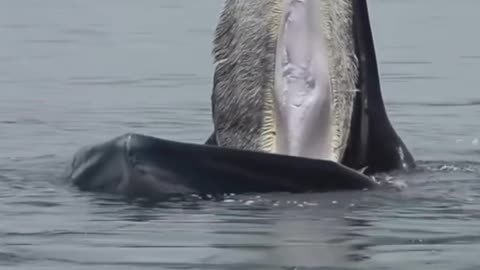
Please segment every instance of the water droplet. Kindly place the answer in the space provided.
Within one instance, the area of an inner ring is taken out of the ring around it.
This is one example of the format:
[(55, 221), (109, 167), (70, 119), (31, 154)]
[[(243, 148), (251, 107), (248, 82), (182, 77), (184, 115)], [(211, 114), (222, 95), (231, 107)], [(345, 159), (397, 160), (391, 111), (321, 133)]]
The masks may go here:
[(303, 204), (307, 206), (318, 206), (318, 203), (316, 203), (304, 202)]
[(253, 201), (253, 200), (249, 200), (245, 202), (245, 205), (251, 205), (256, 202)]

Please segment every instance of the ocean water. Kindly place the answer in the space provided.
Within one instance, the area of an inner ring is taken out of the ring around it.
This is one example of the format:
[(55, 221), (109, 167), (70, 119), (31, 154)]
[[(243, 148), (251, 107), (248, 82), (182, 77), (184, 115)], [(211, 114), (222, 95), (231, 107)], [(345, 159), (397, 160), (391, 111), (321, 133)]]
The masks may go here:
[(394, 176), (394, 181), (403, 185), (403, 189), (299, 195), (275, 194), (230, 197), (223, 201), (167, 202), (147, 206), (118, 200), (109, 196), (81, 192), (60, 180), (59, 175), (74, 152), (82, 146), (103, 141), (127, 132), (141, 133), (181, 141), (202, 143), (211, 133), (210, 100), (213, 67), (211, 53), (213, 32), (222, 4), (222, 0), (144, 0), (140, 1), (110, 0), (0, 0), (0, 269), (243, 269), (478, 269), (480, 265), (480, 135), (480, 38), (477, 34), (479, 0), (429, 0), (417, 1), (395, 0), (368, 0), (376, 45), (384, 97), (391, 121), (418, 161), (419, 168), (410, 174)]

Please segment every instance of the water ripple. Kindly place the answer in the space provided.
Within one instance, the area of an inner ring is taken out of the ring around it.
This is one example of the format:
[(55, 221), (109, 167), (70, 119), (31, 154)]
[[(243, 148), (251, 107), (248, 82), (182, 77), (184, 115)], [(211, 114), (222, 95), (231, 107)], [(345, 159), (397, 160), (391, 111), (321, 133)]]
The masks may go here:
[(20, 269), (116, 269), (313, 269), (322, 270), (379, 269), (477, 269), (480, 246), (480, 147), (478, 79), (478, 35), (474, 35), (480, 2), (467, 0), (403, 1), (371, 1), (369, 6), (385, 100), (392, 123), (419, 161), (418, 168), (407, 173), (392, 173), (379, 176), (388, 183), (402, 188), (383, 187), (371, 191), (292, 194), (285, 193), (191, 197), (154, 203), (141, 200), (125, 200), (118, 196), (82, 192), (62, 181), (61, 174), (74, 151), (87, 144), (96, 143), (127, 132), (135, 132), (182, 141), (203, 142), (212, 130), (210, 99), (213, 69), (211, 54), (211, 39), (223, 0), (200, 1), (196, 0), (134, 1), (32, 1), (16, 0), (0, 7), (0, 29), (4, 32), (0, 46), (0, 215), (0, 267)]

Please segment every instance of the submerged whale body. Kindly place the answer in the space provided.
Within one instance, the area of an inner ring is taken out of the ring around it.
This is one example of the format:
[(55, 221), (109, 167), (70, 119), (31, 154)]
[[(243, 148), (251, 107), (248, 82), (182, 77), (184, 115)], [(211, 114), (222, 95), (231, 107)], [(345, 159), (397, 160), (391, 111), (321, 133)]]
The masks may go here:
[(129, 197), (141, 197), (154, 200), (172, 196), (179, 196), (193, 194), (208, 195), (273, 192), (319, 192), (335, 190), (346, 190), (370, 188), (376, 185), (370, 178), (335, 162), (223, 148), (211, 146), (176, 142), (138, 134), (126, 134), (100, 144), (83, 148), (75, 155), (69, 171), (69, 178), (82, 190), (120, 194)]
[(117, 193), (132, 197), (158, 198), (170, 195), (266, 192), (314, 192), (369, 188), (377, 186), (367, 175), (398, 170), (407, 170), (416, 166), (413, 157), (389, 121), (382, 98), (374, 45), (365, 0), (226, 0), (216, 31), (214, 44), (215, 71), (213, 80), (212, 105), (213, 132), (204, 145), (182, 143), (136, 134), (129, 134), (85, 148), (76, 153), (69, 172), (69, 180), (83, 190)]

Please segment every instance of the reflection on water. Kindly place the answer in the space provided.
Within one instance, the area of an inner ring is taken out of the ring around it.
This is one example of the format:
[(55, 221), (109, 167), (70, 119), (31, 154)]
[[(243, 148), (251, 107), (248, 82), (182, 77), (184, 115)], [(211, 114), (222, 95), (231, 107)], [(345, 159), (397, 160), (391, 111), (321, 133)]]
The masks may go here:
[(125, 202), (113, 196), (84, 193), (59, 181), (58, 176), (73, 153), (80, 147), (131, 131), (182, 141), (202, 143), (211, 133), (210, 98), (212, 75), (211, 39), (222, 1), (175, 0), (130, 2), (124, 1), (37, 1), (0, 1), (0, 150), (0, 214), (0, 268), (13, 269), (293, 269), (458, 269), (477, 269), (480, 263), (476, 258), (479, 251), (480, 163), (479, 86), (480, 40), (476, 35), (476, 20), (480, 2), (467, 0), (369, 1), (385, 99), (392, 122), (419, 161), (419, 170), (407, 175), (395, 175), (393, 181), (408, 184), (404, 189), (300, 195), (279, 194), (239, 196), (234, 195), (218, 200), (201, 201), (197, 199), (149, 204), (141, 201)]

